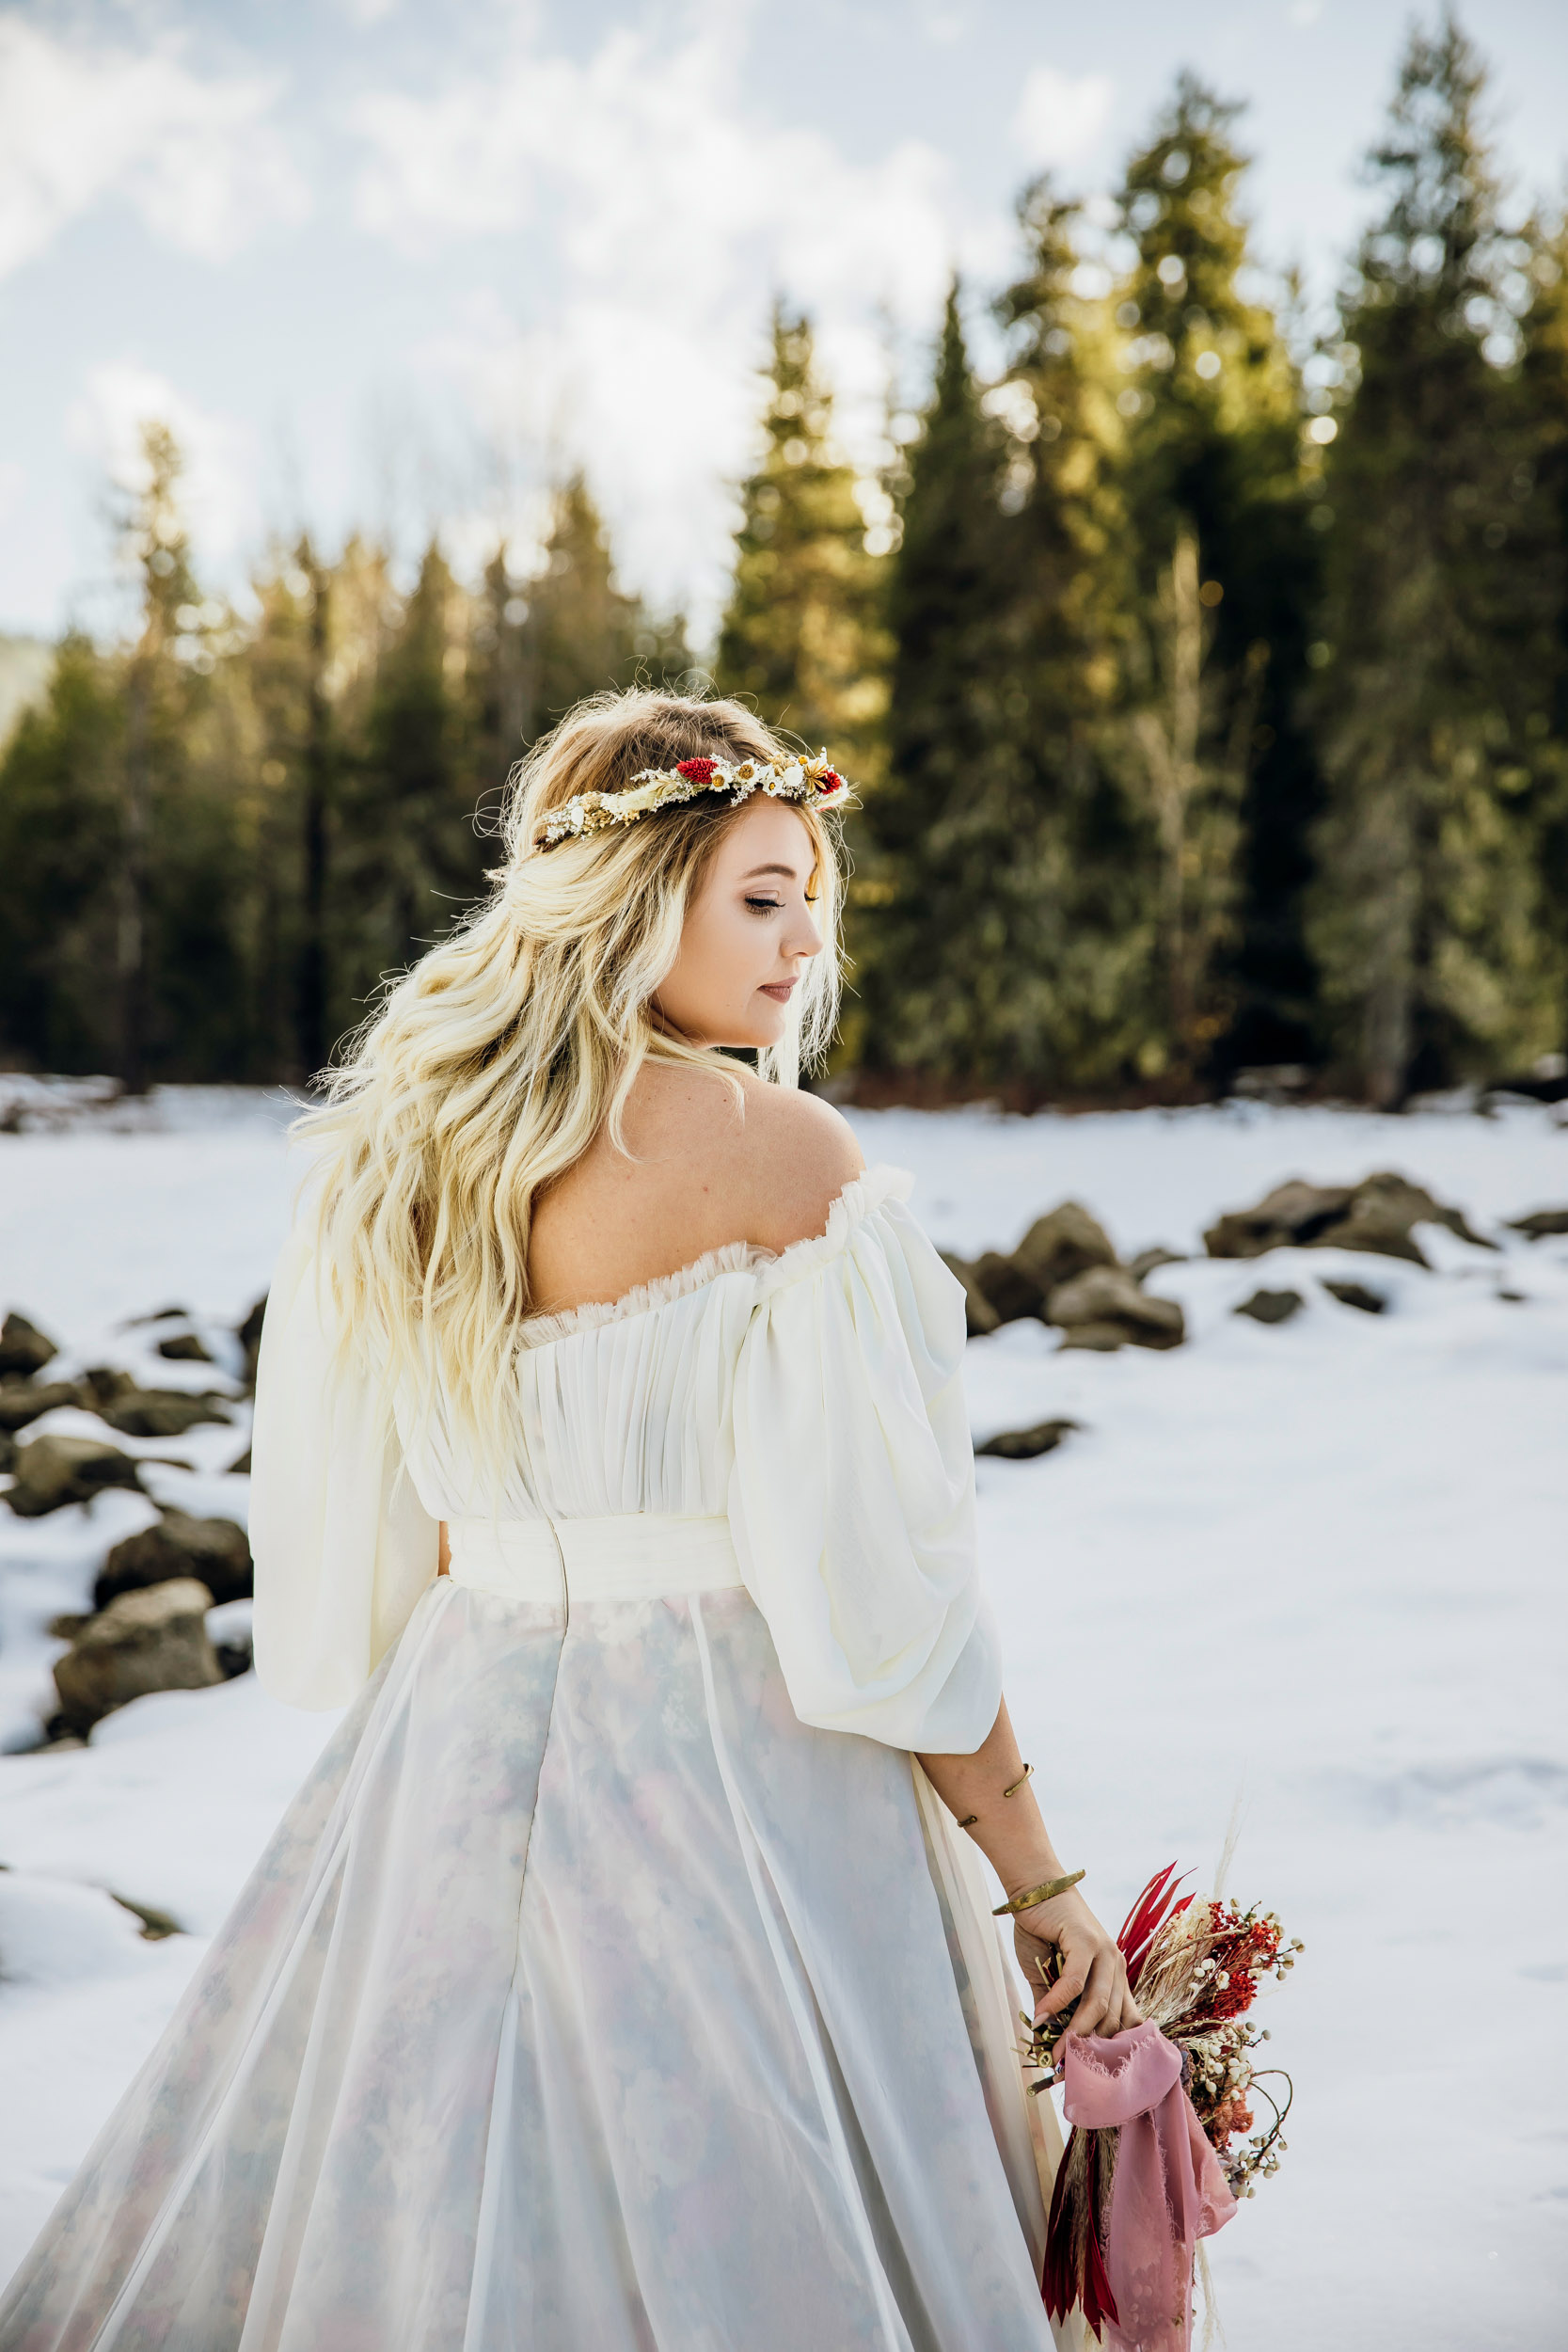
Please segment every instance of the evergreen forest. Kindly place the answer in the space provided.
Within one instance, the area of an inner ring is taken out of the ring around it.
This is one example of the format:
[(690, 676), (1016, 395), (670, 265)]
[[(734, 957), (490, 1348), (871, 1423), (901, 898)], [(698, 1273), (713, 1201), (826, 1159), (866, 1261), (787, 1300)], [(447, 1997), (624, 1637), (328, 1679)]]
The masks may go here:
[(273, 548), (236, 603), (203, 587), (182, 515), (182, 453), (166, 428), (148, 429), (143, 481), (119, 523), (139, 586), (136, 625), (115, 645), (71, 633), (0, 754), (0, 1066), (118, 1074), (132, 1090), (166, 1079), (306, 1082), (362, 1018), (374, 992), (483, 891), (492, 814), (512, 764), (579, 695), (611, 685), (704, 677), (834, 759), (854, 780), (848, 992), (834, 1075), (862, 1100), (1179, 1101), (1226, 1090), (1245, 1073), (1386, 1107), (1465, 1082), (1568, 1092), (1568, 230), (1560, 213), (1504, 211), (1477, 52), (1451, 18), (1410, 36), (1369, 176), (1371, 218), (1323, 316), (1252, 250), (1240, 109), (1185, 75), (1126, 167), (1110, 224), (1040, 179), (1022, 194), (1015, 281), (951, 291), (918, 395), (891, 402), (881, 473), (859, 477), (842, 452), (808, 317), (780, 302), (752, 475), (740, 485), (730, 601), (712, 646), (624, 591), (586, 481), (561, 484), (544, 549), (459, 579), (434, 537), (411, 578), (371, 538)]

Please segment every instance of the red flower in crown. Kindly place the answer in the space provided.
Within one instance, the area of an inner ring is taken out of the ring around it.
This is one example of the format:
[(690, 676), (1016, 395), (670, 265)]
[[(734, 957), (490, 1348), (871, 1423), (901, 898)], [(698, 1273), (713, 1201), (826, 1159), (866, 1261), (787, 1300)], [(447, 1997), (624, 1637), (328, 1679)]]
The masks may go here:
[(677, 764), (676, 772), (689, 781), (705, 784), (710, 781), (717, 771), (717, 763), (711, 759), (699, 757), (685, 760)]
[(816, 780), (818, 792), (829, 793), (841, 789), (845, 780), (835, 771), (830, 769), (821, 771)]

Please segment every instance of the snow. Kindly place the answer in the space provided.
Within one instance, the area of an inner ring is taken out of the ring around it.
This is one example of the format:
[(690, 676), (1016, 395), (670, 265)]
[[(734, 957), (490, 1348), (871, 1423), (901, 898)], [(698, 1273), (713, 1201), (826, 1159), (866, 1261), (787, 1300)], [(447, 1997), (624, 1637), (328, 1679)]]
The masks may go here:
[[(1289, 1985), (1270, 1994), (1271, 2049), (1298, 2085), (1284, 2165), (1212, 2249), (1230, 2352), (1314, 2352), (1341, 2343), (1434, 2352), (1534, 2352), (1560, 2333), (1568, 2140), (1560, 2117), (1568, 1996), (1562, 1854), (1568, 1769), (1561, 1678), (1567, 1516), (1568, 1240), (1526, 1245), (1501, 1220), (1568, 1199), (1568, 1129), (1539, 1108), (1402, 1117), (1252, 1106), (1085, 1117), (855, 1114), (865, 1153), (915, 1172), (914, 1208), (944, 1248), (1010, 1247), (1035, 1215), (1070, 1196), (1095, 1210), (1126, 1255), (1151, 1242), (1200, 1253), (1203, 1226), (1291, 1175), (1342, 1182), (1392, 1167), (1465, 1210), (1494, 1250), (1422, 1227), (1431, 1270), (1364, 1254), (1311, 1249), (1239, 1264), (1194, 1256), (1149, 1278), (1187, 1311), (1189, 1343), (1171, 1354), (1062, 1352), (1043, 1326), (1014, 1326), (970, 1346), (966, 1369), (976, 1437), (1061, 1415), (1084, 1426), (1042, 1460), (978, 1464), (983, 1545), (1008, 1659), (1009, 1699), (1059, 1846), (1107, 1919), (1169, 1858), (1208, 1875), (1239, 1796), (1241, 1835), (1230, 1887), (1275, 1908), (1308, 1947)], [(152, 2040), (332, 1720), (280, 1708), (247, 1676), (211, 1691), (147, 1697), (100, 1724), (87, 1748), (0, 1757), (0, 2090), (8, 2121), (0, 2169), (0, 2268), (13, 2264)], [(69, 1364), (120, 1361), (151, 1385), (228, 1389), (232, 1366), (166, 1364), (126, 1319), (180, 1302), (214, 1348), (263, 1288), (292, 1194), (280, 1101), (190, 1092), (136, 1115), (91, 1110), (0, 1139), (0, 1304), (16, 1304), (67, 1344)], [(117, 1492), (37, 1522), (0, 1518), (0, 1745), (34, 1741), (49, 1698), (50, 1617), (84, 1608), (106, 1549), (153, 1516), (147, 1499)], [(244, 1410), (231, 1425), (136, 1443), (150, 1491), (187, 1509), (244, 1516)], [(1232, 1311), (1257, 1287), (1298, 1289), (1307, 1304), (1288, 1324), (1264, 1327)], [(1387, 1302), (1375, 1317), (1333, 1300), (1323, 1279), (1357, 1280)], [(115, 1896), (173, 1918), (185, 1932), (150, 1943)], [(243, 1638), (244, 1604), (213, 1613), (216, 1638)], [(72, 1410), (46, 1425), (100, 1428)]]

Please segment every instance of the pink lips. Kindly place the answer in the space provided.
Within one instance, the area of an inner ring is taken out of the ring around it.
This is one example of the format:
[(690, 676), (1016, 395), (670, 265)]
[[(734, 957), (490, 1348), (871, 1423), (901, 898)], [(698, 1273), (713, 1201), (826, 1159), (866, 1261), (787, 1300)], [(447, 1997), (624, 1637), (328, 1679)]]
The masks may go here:
[(787, 981), (763, 985), (760, 993), (767, 994), (776, 1002), (786, 1006), (798, 983), (792, 979)]

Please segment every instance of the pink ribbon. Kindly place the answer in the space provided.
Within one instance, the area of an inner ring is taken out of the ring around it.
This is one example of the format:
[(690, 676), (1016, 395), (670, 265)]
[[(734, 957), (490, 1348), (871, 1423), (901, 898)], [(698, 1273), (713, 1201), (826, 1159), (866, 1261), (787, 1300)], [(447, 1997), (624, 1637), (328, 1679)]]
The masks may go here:
[(1217, 2231), (1236, 2211), (1235, 2200), (1180, 2082), (1180, 2053), (1149, 2023), (1110, 2038), (1068, 2036), (1059, 2047), (1067, 2120), (1083, 2130), (1118, 2129), (1119, 2137), (1106, 2233), (1106, 2268), (1118, 2316), (1108, 2324), (1111, 2352), (1190, 2352), (1193, 2254), (1197, 2240)]

